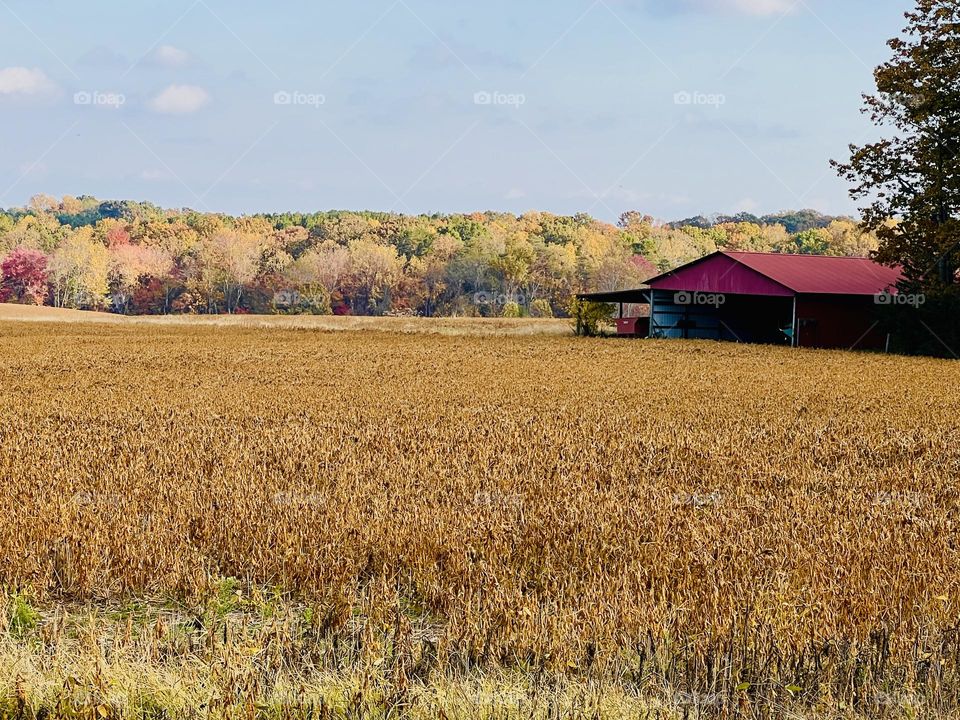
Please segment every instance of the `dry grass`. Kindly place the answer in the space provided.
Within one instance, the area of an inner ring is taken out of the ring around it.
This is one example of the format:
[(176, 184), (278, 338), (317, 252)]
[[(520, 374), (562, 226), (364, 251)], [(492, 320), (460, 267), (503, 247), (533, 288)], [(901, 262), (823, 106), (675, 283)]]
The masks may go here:
[[(654, 704), (707, 698), (708, 713), (764, 714), (784, 708), (903, 717), (951, 713), (958, 705), (960, 458), (960, 364), (931, 360), (696, 343), (592, 341), (558, 337), (483, 337), (128, 325), (0, 324), (0, 581), (49, 613), (67, 600), (94, 607), (128, 598), (168, 599), (196, 619), (224, 600), (224, 578), (238, 578), (226, 595), (262, 614), (260, 597), (278, 596), (301, 621), (241, 643), (254, 620), (204, 620), (195, 626), (197, 642), (277, 656), (286, 675), (378, 678), (390, 699), (512, 671), (540, 688), (592, 683)], [(220, 665), (190, 644), (168, 658), (179, 669), (193, 656), (206, 668)], [(241, 701), (253, 703), (268, 686), (253, 684)]]
[(352, 316), (276, 315), (197, 315), (123, 316), (110, 313), (4, 303), (0, 303), (0, 322), (82, 323), (132, 325), (151, 327), (195, 327), (284, 329), (288, 330), (301, 329), (324, 331), (378, 331), (410, 334), (477, 335), (546, 335), (563, 336), (572, 334), (571, 321), (552, 319), (376, 317)]

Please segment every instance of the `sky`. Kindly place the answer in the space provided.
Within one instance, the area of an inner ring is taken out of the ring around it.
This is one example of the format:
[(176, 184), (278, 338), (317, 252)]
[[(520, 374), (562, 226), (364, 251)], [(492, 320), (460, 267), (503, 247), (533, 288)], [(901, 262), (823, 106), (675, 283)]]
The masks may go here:
[(565, 214), (584, 212), (609, 221), (632, 209), (666, 221), (715, 212), (767, 212), (812, 207), (831, 214), (856, 214), (856, 207), (827, 163), (847, 156), (847, 145), (879, 137), (860, 111), (862, 93), (872, 90), (872, 69), (891, 54), (885, 42), (900, 32), (910, 0), (455, 0), (256, 1), (252, 0), (114, 1), (0, 0), (0, 207), (21, 206), (35, 193), (152, 201), (160, 206), (234, 213), (344, 209), (413, 213), (540, 210)]

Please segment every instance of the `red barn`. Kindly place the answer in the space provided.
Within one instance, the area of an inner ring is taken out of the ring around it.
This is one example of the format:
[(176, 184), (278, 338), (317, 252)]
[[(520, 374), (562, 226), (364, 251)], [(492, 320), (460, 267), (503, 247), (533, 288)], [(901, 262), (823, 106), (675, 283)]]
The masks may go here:
[(649, 280), (646, 288), (618, 293), (603, 293), (579, 296), (587, 300), (625, 304), (645, 303), (650, 306), (647, 336), (658, 338), (694, 338), (828, 348), (882, 349), (886, 339), (878, 332), (877, 307), (890, 301), (902, 276), (899, 269), (882, 266), (866, 258), (838, 257), (721, 251), (705, 257)]

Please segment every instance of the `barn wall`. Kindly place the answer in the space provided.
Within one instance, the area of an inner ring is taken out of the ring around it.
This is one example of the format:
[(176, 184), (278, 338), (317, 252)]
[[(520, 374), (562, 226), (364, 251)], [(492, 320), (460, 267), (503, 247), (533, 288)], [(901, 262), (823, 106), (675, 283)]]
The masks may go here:
[(654, 303), (650, 322), (649, 331), (651, 337), (665, 339), (737, 340), (735, 336), (724, 326), (718, 310), (712, 307), (684, 305), (676, 302), (676, 292), (660, 290), (653, 293)]
[(723, 295), (723, 302), (715, 306), (684, 304), (677, 302), (677, 294), (671, 291), (654, 291), (654, 305), (651, 319), (650, 332), (652, 337), (671, 339), (700, 339), (769, 344), (789, 344), (789, 339), (782, 329), (789, 328), (792, 322), (792, 298), (776, 297), (757, 295)]
[(650, 286), (656, 290), (671, 291), (682, 291), (744, 295), (783, 297), (792, 297), (793, 292), (769, 278), (722, 254), (715, 254), (674, 271), (650, 282)]
[(877, 327), (876, 306), (873, 297), (851, 296), (799, 296), (797, 302), (798, 344), (803, 347), (852, 349), (861, 350), (882, 350), (885, 345), (885, 337)]

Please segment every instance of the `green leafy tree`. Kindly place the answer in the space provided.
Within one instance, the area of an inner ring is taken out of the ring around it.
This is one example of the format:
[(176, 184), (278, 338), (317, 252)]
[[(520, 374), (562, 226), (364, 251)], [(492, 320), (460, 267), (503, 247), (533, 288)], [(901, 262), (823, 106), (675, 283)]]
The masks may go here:
[(782, 245), (776, 249), (780, 252), (787, 253), (821, 255), (827, 254), (830, 246), (830, 234), (821, 229), (807, 229), (790, 236), (786, 244)]
[(841, 176), (852, 183), (851, 197), (869, 202), (862, 209), (864, 227), (879, 237), (879, 261), (902, 265), (908, 284), (936, 294), (957, 283), (960, 196), (960, 7), (955, 0), (918, 0), (915, 10), (906, 14), (908, 24), (901, 37), (888, 41), (894, 56), (875, 71), (877, 94), (865, 96), (865, 110), (875, 124), (891, 134), (885, 139), (860, 147), (852, 145), (849, 163), (833, 163)]
[(583, 301), (575, 298), (570, 303), (569, 312), (573, 320), (574, 331), (578, 336), (594, 337), (603, 335), (613, 322), (615, 311), (615, 306), (608, 303), (600, 303), (588, 301)]

